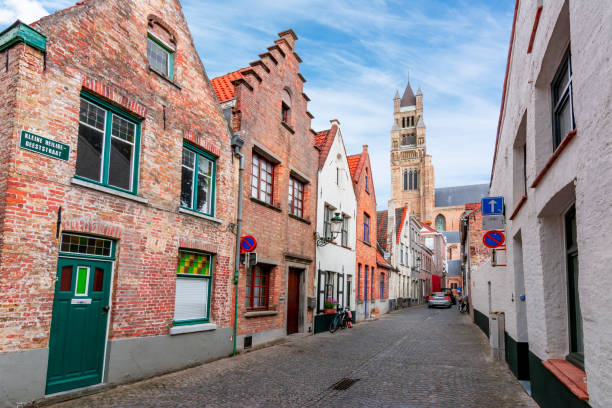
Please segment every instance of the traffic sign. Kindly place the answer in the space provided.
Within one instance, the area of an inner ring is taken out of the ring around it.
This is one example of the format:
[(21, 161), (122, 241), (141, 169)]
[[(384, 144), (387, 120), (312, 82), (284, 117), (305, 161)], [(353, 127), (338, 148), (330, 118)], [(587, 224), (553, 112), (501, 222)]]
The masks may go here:
[(482, 215), (482, 230), (501, 230), (505, 228), (505, 219), (504, 215)]
[(489, 231), (483, 235), (483, 241), (484, 245), (490, 248), (496, 248), (503, 245), (505, 241), (505, 234), (501, 231)]
[(253, 236), (248, 235), (243, 237), (242, 236), (240, 243), (241, 251), (244, 252), (250, 252), (256, 249), (257, 245), (257, 241), (256, 240)]
[(481, 200), (482, 216), (491, 215), (503, 215), (504, 211), (504, 197), (486, 197)]

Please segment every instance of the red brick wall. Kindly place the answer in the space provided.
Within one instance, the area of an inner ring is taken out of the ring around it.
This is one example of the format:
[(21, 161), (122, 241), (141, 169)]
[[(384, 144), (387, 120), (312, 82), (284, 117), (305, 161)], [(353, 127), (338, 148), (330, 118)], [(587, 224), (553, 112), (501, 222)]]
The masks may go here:
[(491, 254), (491, 250), (484, 245), (483, 240), (484, 231), (482, 228), (482, 220), (481, 203), (469, 203), (465, 205), (466, 211), (470, 212), (471, 214), (469, 218), (470, 244), (471, 248), (466, 248), (466, 251), (470, 257), (470, 265), (473, 270), (479, 267), (485, 260), (489, 258)]
[[(380, 295), (380, 273), (385, 272), (385, 282), (388, 289), (389, 276), (388, 271), (382, 268), (378, 268), (376, 261), (376, 233), (377, 229), (376, 204), (376, 200), (372, 174), (372, 170), (366, 145), (355, 174), (353, 176), (354, 187), (357, 200), (356, 233), (357, 237), (356, 248), (356, 260), (357, 264), (361, 264), (361, 278), (359, 283), (360, 293), (355, 294), (358, 300), (364, 300), (365, 266), (369, 265), (368, 288), (367, 300), (372, 300), (371, 293), (373, 284), (374, 299), (379, 299)], [(369, 227), (370, 235), (369, 243), (364, 242), (364, 214), (368, 214), (370, 218), (370, 223)], [(371, 267), (375, 267), (374, 279), (372, 283), (371, 279)], [(365, 177), (367, 173), (368, 179), (368, 192), (365, 188)]]
[[(211, 308), (212, 319), (222, 328), (230, 324), (232, 292), (232, 244), (234, 238), (227, 225), (235, 220), (235, 164), (232, 160), (227, 128), (209, 81), (192, 44), (192, 40), (178, 2), (157, 0), (131, 2), (117, 1), (87, 2), (45, 18), (35, 24), (35, 28), (47, 36), (47, 65), (44, 71), (41, 53), (19, 43), (11, 49), (11, 58), (19, 58), (19, 73), (11, 66), (10, 75), (20, 82), (15, 115), (3, 103), (0, 117), (13, 116), (16, 121), (1, 152), (3, 164), (8, 149), (10, 158), (7, 194), (2, 197), (6, 203), (6, 216), (2, 231), (0, 299), (0, 351), (46, 347), (50, 325), (59, 243), (55, 238), (58, 206), (63, 208), (63, 230), (88, 232), (118, 238), (118, 250), (114, 273), (110, 338), (167, 334), (173, 319), (178, 248), (183, 245), (216, 253)], [(112, 91), (122, 108), (138, 110), (138, 105), (146, 109), (142, 123), (138, 195), (148, 200), (148, 205), (71, 184), (76, 162), (79, 96), (85, 78), (97, 81)], [(217, 174), (216, 217), (222, 220), (221, 224), (178, 213), (183, 139), (187, 131), (218, 148)], [(147, 17), (156, 14), (174, 30), (177, 41), (174, 84), (150, 72), (146, 57)], [(21, 128), (72, 146), (70, 160), (64, 162), (17, 148)], [(1, 86), (12, 86), (3, 80)]]
[[(271, 272), (270, 290), (268, 299), (269, 309), (277, 311), (276, 315), (251, 318), (243, 317), (248, 311), (245, 303), (246, 275), (242, 270), (239, 278), (238, 325), (239, 335), (285, 328), (286, 315), (288, 261), (286, 255), (294, 255), (307, 261), (301, 264), (307, 274), (308, 296), (314, 296), (313, 287), (315, 276), (314, 224), (316, 219), (316, 201), (318, 154), (314, 147), (314, 135), (310, 130), (311, 119), (307, 114), (307, 101), (303, 94), (303, 83), (299, 76), (299, 60), (293, 49), (293, 37), (287, 33), (281, 33), (282, 37), (275, 41), (275, 46), (268, 49), (276, 62), (267, 55), (260, 60), (268, 68), (269, 72), (260, 64), (252, 64), (252, 72), (243, 73), (247, 84), (236, 85), (232, 124), (235, 131), (240, 131), (245, 143), (242, 150), (245, 155), (245, 165), (243, 199), (243, 235), (252, 235), (259, 241), (256, 251), (262, 261), (268, 260), (279, 264)], [(273, 194), (273, 208), (251, 199), (251, 184), (253, 149), (255, 143), (270, 151), (282, 161), (274, 167)], [(288, 196), (289, 179), (292, 168), (309, 178), (310, 182), (305, 185), (304, 196), (304, 221), (289, 217)], [(289, 125), (293, 132), (281, 123), (281, 103), (284, 89), (288, 89), (291, 96), (291, 111)], [(312, 322), (312, 312), (308, 311), (306, 322)]]

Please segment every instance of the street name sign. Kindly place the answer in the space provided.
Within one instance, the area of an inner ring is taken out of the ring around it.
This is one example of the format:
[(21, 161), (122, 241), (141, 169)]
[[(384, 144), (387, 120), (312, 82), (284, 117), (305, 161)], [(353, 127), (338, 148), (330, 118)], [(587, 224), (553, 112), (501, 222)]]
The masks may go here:
[(496, 248), (503, 245), (505, 241), (505, 234), (501, 231), (489, 231), (483, 235), (483, 241), (484, 245), (490, 248)]
[(504, 211), (504, 197), (486, 197), (481, 200), (481, 207), (483, 216), (496, 215), (503, 215)]
[(69, 161), (70, 150), (70, 146), (35, 134), (22, 129), (20, 141), (20, 147), (43, 155), (65, 161)]
[(505, 219), (504, 215), (490, 215), (484, 216), (483, 214), (482, 221), (482, 230), (503, 230), (505, 226)]

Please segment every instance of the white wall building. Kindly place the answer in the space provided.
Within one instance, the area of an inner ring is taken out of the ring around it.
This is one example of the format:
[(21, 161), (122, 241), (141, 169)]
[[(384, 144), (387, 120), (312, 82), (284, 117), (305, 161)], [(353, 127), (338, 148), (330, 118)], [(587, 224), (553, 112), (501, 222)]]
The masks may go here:
[[(314, 312), (318, 314), (323, 312), (323, 304), (326, 298), (331, 297), (341, 306), (355, 311), (356, 306), (355, 297), (355, 289), (356, 283), (355, 276), (356, 254), (355, 250), (356, 236), (356, 215), (357, 203), (350, 175), (345, 148), (338, 120), (331, 120), (332, 127), (317, 134), (315, 143), (320, 152), (318, 180), (316, 231), (319, 238), (316, 250), (316, 260), (317, 274), (314, 285), (314, 292), (317, 297), (317, 305)], [(331, 220), (337, 213), (343, 220), (341, 233), (334, 238), (332, 242), (323, 245), (325, 239), (331, 239)]]
[(490, 311), (505, 312), (506, 356), (511, 369), (522, 379), (529, 378), (533, 397), (542, 406), (612, 407), (612, 315), (608, 312), (607, 302), (610, 297), (608, 285), (612, 255), (607, 237), (612, 235), (612, 224), (604, 221), (612, 219), (612, 143), (611, 139), (612, 119), (612, 2), (608, 0), (517, 1), (492, 176), (491, 195), (506, 197), (506, 225), (507, 267), (493, 267), (489, 261), (471, 273), (471, 300), (475, 312), (485, 315)]

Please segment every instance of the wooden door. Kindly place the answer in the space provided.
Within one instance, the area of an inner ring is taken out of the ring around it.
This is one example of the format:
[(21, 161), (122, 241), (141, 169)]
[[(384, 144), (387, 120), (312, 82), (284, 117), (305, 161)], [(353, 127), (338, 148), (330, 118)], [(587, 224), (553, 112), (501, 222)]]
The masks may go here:
[(55, 287), (50, 335), (46, 393), (50, 394), (100, 383), (102, 379), (102, 372), (108, 320), (110, 285), (111, 281), (112, 263), (94, 260), (84, 259), (60, 258), (58, 262), (57, 281)]
[(288, 286), (287, 307), (287, 334), (298, 333), (299, 302), (300, 294), (300, 284), (301, 270), (289, 268)]

